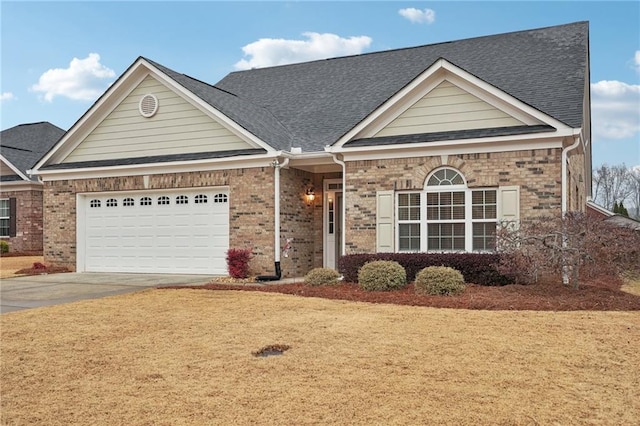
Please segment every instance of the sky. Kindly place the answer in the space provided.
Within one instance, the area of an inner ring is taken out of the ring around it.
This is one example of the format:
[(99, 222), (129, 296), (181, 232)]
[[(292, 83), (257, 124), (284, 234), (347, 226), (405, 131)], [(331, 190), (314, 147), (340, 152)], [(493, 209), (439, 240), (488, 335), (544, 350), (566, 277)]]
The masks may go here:
[(313, 1), (197, 1), (45, 2), (0, 0), (0, 126), (3, 130), (19, 124), (47, 121), (67, 130), (90, 108), (93, 102), (141, 55), (172, 69), (211, 84), (238, 70), (415, 46), (582, 21), (590, 22), (590, 76), (592, 103), (592, 150), (594, 168), (602, 164), (640, 166), (640, 1), (495, 1), (339, 1), (333, 2)]

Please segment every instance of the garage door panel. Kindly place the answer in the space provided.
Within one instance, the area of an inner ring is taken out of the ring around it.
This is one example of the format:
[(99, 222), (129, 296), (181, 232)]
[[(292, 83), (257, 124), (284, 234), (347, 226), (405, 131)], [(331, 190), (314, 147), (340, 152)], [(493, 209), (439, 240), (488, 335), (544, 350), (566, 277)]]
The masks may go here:
[(220, 200), (228, 200), (227, 189), (198, 190), (154, 191), (120, 194), (116, 193), (98, 196), (85, 196), (82, 204), (85, 218), (84, 240), (85, 252), (85, 270), (111, 272), (150, 272), (216, 274), (227, 274), (225, 257), (229, 242), (229, 223), (228, 202), (213, 203), (216, 194)]

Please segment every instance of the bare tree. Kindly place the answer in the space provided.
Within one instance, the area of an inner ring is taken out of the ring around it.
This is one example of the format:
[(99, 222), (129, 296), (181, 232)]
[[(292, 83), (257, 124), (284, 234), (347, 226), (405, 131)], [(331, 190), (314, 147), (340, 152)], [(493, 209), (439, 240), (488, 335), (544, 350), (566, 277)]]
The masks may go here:
[(611, 166), (604, 164), (593, 171), (593, 198), (595, 202), (612, 211), (615, 202), (619, 202), (627, 199), (632, 195), (633, 189), (631, 173), (625, 164)]
[(640, 166), (637, 166), (629, 170), (629, 184), (631, 188), (631, 194), (629, 198), (631, 207), (633, 211), (629, 215), (637, 219), (640, 219)]
[[(503, 254), (499, 268), (500, 272), (515, 279), (519, 283), (535, 283), (541, 275), (562, 276), (565, 284), (578, 288), (580, 278), (600, 276), (609, 278), (624, 271), (638, 272), (640, 268), (640, 232), (604, 221), (579, 212), (569, 212), (557, 217), (546, 217), (523, 222), (519, 228), (502, 227), (498, 229), (498, 250)], [(564, 280), (565, 275), (569, 280)]]

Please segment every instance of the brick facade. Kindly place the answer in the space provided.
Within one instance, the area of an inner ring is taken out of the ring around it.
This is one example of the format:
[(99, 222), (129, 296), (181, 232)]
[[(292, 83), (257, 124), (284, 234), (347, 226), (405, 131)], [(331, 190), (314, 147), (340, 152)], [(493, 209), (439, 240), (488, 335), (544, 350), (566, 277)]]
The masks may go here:
[[(375, 252), (376, 230), (376, 192), (382, 190), (422, 190), (428, 175), (437, 168), (446, 165), (456, 168), (464, 175), (470, 188), (520, 186), (520, 217), (524, 220), (546, 214), (558, 214), (561, 208), (561, 148), (523, 151), (346, 162), (347, 178), (344, 198), (347, 210), (346, 227), (346, 253)], [(138, 176), (47, 182), (45, 188), (44, 254), (46, 261), (74, 268), (76, 259), (76, 194), (94, 192), (228, 186), (230, 191), (230, 248), (252, 248), (251, 274), (272, 274), (274, 270), (274, 169), (269, 167), (236, 170), (153, 175), (146, 178)], [(281, 249), (285, 246), (287, 238), (292, 240), (288, 256), (280, 255), (283, 277), (298, 277), (323, 264), (323, 180), (340, 178), (340, 173), (316, 174), (292, 168), (282, 168), (280, 172), (281, 200)], [(584, 182), (579, 182), (580, 155), (572, 159), (570, 186), (576, 186), (579, 202), (584, 201)], [(309, 187), (314, 187), (316, 198), (309, 206), (303, 196)]]
[(423, 190), (427, 176), (435, 169), (445, 165), (458, 169), (465, 177), (470, 188), (509, 186), (520, 186), (520, 218), (525, 219), (540, 216), (544, 214), (558, 214), (561, 208), (561, 149), (543, 149), (522, 151), (395, 159), (358, 161), (347, 162), (346, 203), (347, 211), (346, 226), (347, 254), (356, 253), (374, 252), (376, 248), (376, 192), (382, 190)]
[[(270, 167), (204, 172), (150, 175), (146, 188), (144, 176), (135, 176), (46, 182), (44, 200), (45, 212), (45, 234), (44, 249), (45, 261), (74, 269), (76, 264), (76, 194), (82, 193), (114, 191), (146, 190), (225, 186), (229, 187), (230, 248), (251, 248), (254, 255), (250, 265), (252, 274), (272, 274), (274, 270), (274, 169)], [(289, 237), (294, 239), (288, 257), (280, 257), (284, 277), (302, 276), (313, 267), (322, 265), (322, 234), (316, 231), (322, 224), (322, 203), (307, 206), (304, 200), (304, 193), (309, 185), (314, 185), (312, 174), (293, 169), (281, 169), (281, 248)]]
[(27, 189), (29, 190), (0, 191), (0, 198), (16, 198), (16, 235), (13, 237), (3, 237), (2, 239), (8, 242), (10, 247), (10, 251), (19, 252), (42, 252), (43, 248), (43, 193), (41, 189)]

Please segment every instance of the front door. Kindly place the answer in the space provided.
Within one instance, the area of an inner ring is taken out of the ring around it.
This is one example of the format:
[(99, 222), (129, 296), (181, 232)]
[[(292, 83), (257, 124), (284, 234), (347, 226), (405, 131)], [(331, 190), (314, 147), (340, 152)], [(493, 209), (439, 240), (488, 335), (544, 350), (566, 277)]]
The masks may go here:
[(338, 179), (336, 180), (327, 180), (324, 184), (324, 203), (325, 207), (324, 216), (324, 245), (325, 249), (324, 258), (324, 266), (328, 268), (337, 269), (337, 261), (342, 251), (342, 218), (343, 204), (342, 181)]

